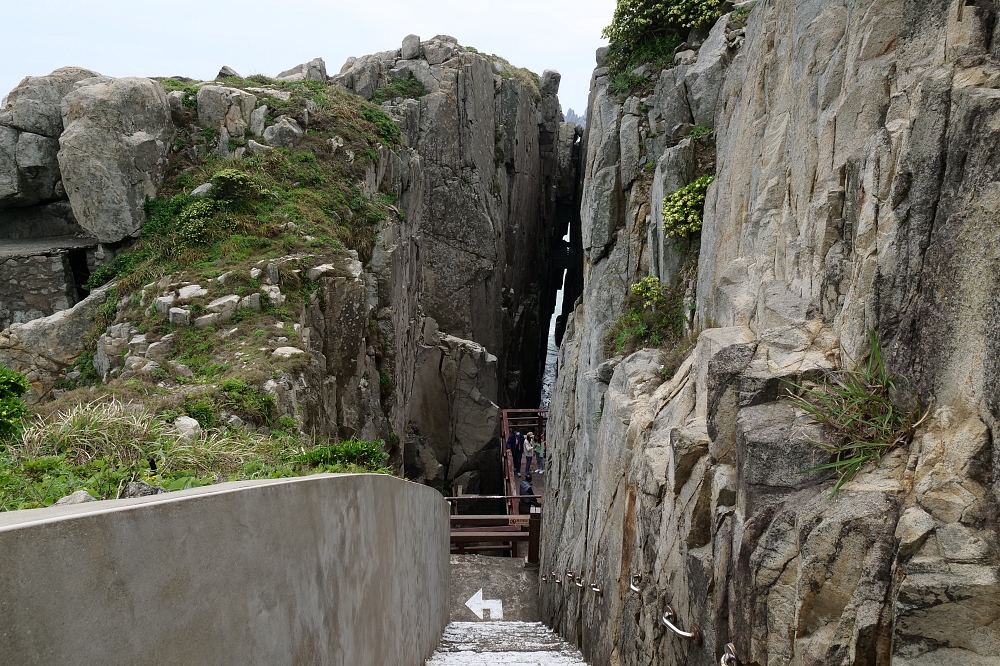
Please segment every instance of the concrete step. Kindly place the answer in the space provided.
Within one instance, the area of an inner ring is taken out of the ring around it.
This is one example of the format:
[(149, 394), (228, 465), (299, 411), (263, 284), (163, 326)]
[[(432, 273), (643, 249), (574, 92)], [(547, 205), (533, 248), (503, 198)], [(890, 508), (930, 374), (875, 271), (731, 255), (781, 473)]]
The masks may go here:
[(539, 622), (515, 622), (489, 621), (485, 622), (453, 622), (447, 626), (437, 652), (426, 662), (426, 666), (587, 666), (580, 652)]

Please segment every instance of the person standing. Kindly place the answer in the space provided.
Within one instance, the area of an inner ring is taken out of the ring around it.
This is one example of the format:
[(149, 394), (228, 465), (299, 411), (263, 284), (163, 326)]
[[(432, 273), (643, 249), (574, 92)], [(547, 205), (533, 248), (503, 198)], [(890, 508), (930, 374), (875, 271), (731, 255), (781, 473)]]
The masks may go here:
[(533, 455), (534, 457), (536, 443), (534, 437), (534, 431), (528, 431), (524, 445), (525, 469), (526, 474), (531, 474), (531, 466)]
[(545, 439), (543, 435), (535, 445), (536, 467), (537, 474), (544, 474), (545, 472), (544, 458), (545, 454)]
[(511, 452), (514, 464), (514, 469), (516, 477), (520, 477), (520, 473), (521, 461), (524, 448), (524, 438), (520, 431), (517, 431), (508, 437), (507, 447)]

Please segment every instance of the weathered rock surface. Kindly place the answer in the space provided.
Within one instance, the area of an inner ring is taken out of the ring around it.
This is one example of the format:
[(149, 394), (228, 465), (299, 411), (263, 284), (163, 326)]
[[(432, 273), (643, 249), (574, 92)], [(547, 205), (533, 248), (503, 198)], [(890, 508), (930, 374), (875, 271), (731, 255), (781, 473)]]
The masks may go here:
[(489, 455), (497, 456), (500, 410), (496, 402), (497, 380), (497, 359), (479, 344), (441, 333), (432, 319), (425, 319), (422, 325), (422, 338), (416, 350), (416, 363), (410, 397), (412, 429), (407, 434), (412, 438), (416, 457), (420, 456), (422, 446), (434, 448), (434, 458), (445, 466), (448, 481), (468, 471), (490, 469)]
[(72, 364), (83, 350), (84, 339), (90, 330), (98, 308), (106, 301), (107, 295), (106, 289), (98, 289), (71, 308), (46, 317), (19, 324), (15, 323), (0, 333), (0, 364), (18, 372), (24, 373), (33, 387), (26, 397), (26, 401), (32, 403), (49, 394), (65, 369)]
[(295, 120), (288, 116), (282, 116), (278, 118), (276, 123), (264, 129), (262, 136), (265, 142), (271, 146), (286, 147), (288, 148), (293, 147), (299, 143), (304, 135), (304, 131)]
[(77, 67), (63, 67), (46, 76), (36, 77), (27, 77), (13, 90), (6, 96), (4, 105), (0, 110), (0, 124), (21, 131), (57, 139), (64, 129), (62, 109), (61, 105), (64, 97), (73, 90), (77, 82), (86, 79), (100, 76), (97, 72)]
[(57, 157), (59, 148), (58, 139), (63, 130), (61, 103), (65, 95), (70, 92), (78, 81), (97, 76), (97, 72), (68, 66), (43, 77), (26, 77), (7, 97), (4, 105), (0, 110), (0, 208), (10, 206), (21, 207), (65, 198)]
[[(996, 186), (993, 119), (1000, 110), (991, 32), (995, 6), (867, 0), (841, 5), (806, 0), (757, 3), (744, 32), (725, 17), (706, 35), (696, 55), (661, 73), (647, 98), (619, 102), (608, 94), (606, 71), (596, 70), (587, 117), (581, 238), (585, 254), (583, 294), (567, 323), (551, 410), (542, 571), (576, 571), (604, 586), (604, 596), (571, 593), (542, 584), (542, 614), (595, 664), (718, 664), (725, 643), (734, 642), (742, 664), (995, 664), (1000, 644), (996, 468), (995, 309), (993, 195)], [(891, 364), (935, 410), (909, 447), (893, 450), (830, 498), (832, 479), (803, 471), (825, 459), (811, 442), (827, 436), (780, 396), (784, 385), (863, 358), (869, 328), (878, 331)], [(603, 342), (631, 284), (650, 274), (672, 284), (694, 253), (699, 259), (691, 333), (698, 339), (686, 361), (665, 381), (658, 352), (644, 350), (608, 365)], [(692, 124), (715, 127), (717, 155), (702, 233), (689, 244), (662, 237), (662, 198), (704, 172), (703, 140), (682, 139)], [(668, 634), (659, 620), (669, 601), (682, 628), (701, 627), (703, 646)], [(647, 154), (657, 169), (630, 186), (635, 154)], [(642, 575), (641, 593), (629, 592), (631, 574)]]
[(218, 131), (224, 127), (230, 136), (237, 137), (242, 137), (251, 126), (257, 99), (255, 95), (239, 89), (222, 86), (208, 85), (200, 88), (197, 93), (198, 115), (199, 122), (204, 126)]
[(165, 94), (158, 84), (148, 79), (103, 77), (82, 81), (63, 99), (63, 118), (66, 128), (59, 140), (58, 161), (63, 183), (77, 221), (89, 233), (102, 242), (114, 242), (137, 233), (145, 220), (144, 206), (146, 197), (155, 196), (166, 165), (166, 156), (173, 130)]
[(280, 81), (299, 81), (308, 80), (325, 82), (327, 79), (327, 73), (325, 63), (322, 58), (316, 58), (306, 63), (304, 63), (278, 74), (276, 79)]

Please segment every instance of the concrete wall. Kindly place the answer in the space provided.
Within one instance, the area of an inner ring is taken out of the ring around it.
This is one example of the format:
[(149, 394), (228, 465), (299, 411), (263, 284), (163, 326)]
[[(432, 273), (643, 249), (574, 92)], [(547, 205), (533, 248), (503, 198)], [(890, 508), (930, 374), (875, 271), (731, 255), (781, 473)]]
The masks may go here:
[(449, 616), (448, 504), (431, 488), (381, 475), (324, 475), (294, 479), (231, 483), (133, 500), (109, 501), (0, 514), (0, 664), (131, 665), (151, 661), (168, 664), (223, 664), (372, 666), (423, 664), (435, 647)]

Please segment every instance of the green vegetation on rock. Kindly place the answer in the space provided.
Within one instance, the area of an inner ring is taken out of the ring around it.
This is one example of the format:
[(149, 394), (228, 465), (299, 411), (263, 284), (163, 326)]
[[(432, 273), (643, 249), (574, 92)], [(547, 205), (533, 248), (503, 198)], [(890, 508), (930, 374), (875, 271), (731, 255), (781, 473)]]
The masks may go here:
[(703, 215), (707, 189), (714, 180), (714, 176), (706, 175), (672, 193), (664, 198), (662, 206), (663, 228), (666, 238), (686, 236), (701, 231), (703, 220)]
[(680, 289), (671, 289), (663, 284), (655, 277), (648, 276), (631, 286), (624, 304), (624, 312), (617, 319), (605, 338), (605, 352), (607, 356), (630, 353), (644, 346), (656, 347), (671, 346), (682, 339), (687, 318), (683, 295)]
[[(268, 380), (282, 381), (310, 362), (310, 354), (276, 355), (279, 346), (307, 350), (296, 323), (320, 285), (306, 278), (306, 270), (321, 265), (344, 266), (353, 259), (369, 260), (379, 232), (397, 215), (396, 193), (367, 191), (366, 177), (382, 146), (396, 147), (402, 140), (400, 129), (383, 110), (326, 82), (276, 82), (265, 77), (229, 78), (226, 86), (250, 89), (268, 109), (267, 124), (287, 113), (305, 130), (294, 147), (245, 150), (252, 135), (231, 137), (228, 149), (240, 155), (221, 155), (216, 131), (199, 126), (195, 109), (187, 100), (197, 100), (195, 84), (177, 79), (161, 81), (165, 89), (184, 90), (186, 106), (159, 196), (146, 202), (146, 221), (138, 238), (120, 248), (114, 260), (93, 272), (87, 286), (93, 289), (114, 281), (84, 343), (85, 350), (58, 388), (62, 395), (34, 407), (36, 418), (22, 430), (20, 393), (11, 399), (10, 421), (18, 426), (0, 444), (0, 509), (43, 507), (81, 488), (97, 498), (118, 498), (129, 483), (141, 481), (173, 490), (227, 480), (292, 476), (327, 471), (387, 471), (381, 442), (329, 441), (303, 434), (299, 420), (279, 410), (274, 396), (263, 389)], [(241, 303), (211, 325), (195, 322), (212, 311), (212, 301), (236, 296)], [(181, 415), (195, 419), (204, 432), (200, 437), (182, 439), (172, 425)], [(140, 333), (152, 344), (162, 343), (154, 359), (124, 346)], [(189, 320), (172, 323), (166, 310), (176, 304), (188, 312)], [(166, 294), (178, 300), (159, 310), (153, 300)], [(198, 294), (181, 299), (178, 291), (187, 285)], [(113, 340), (112, 324), (118, 324), (121, 338)], [(125, 366), (127, 357), (141, 362)]]
[(674, 49), (681, 44), (689, 29), (713, 23), (720, 17), (721, 0), (619, 0), (611, 24), (605, 27), (602, 34), (611, 42), (606, 60), (611, 76), (627, 72), (642, 64), (650, 63), (658, 67), (668, 65)]
[(908, 409), (900, 406), (894, 400), (898, 378), (886, 369), (876, 332), (870, 334), (870, 351), (858, 369), (833, 371), (821, 379), (793, 386), (788, 395), (789, 399), (832, 435), (832, 441), (813, 443), (833, 456), (831, 462), (811, 468), (804, 472), (833, 471), (838, 478), (831, 495), (835, 494), (869, 463), (877, 465), (883, 457), (896, 447), (909, 445), (916, 431), (929, 414), (929, 409), (917, 401), (916, 408)]
[(404, 79), (394, 79), (387, 85), (376, 90), (372, 97), (372, 103), (379, 105), (386, 101), (398, 98), (413, 99), (417, 99), (427, 94), (428, 92), (424, 85), (419, 82), (411, 72), (408, 77)]

